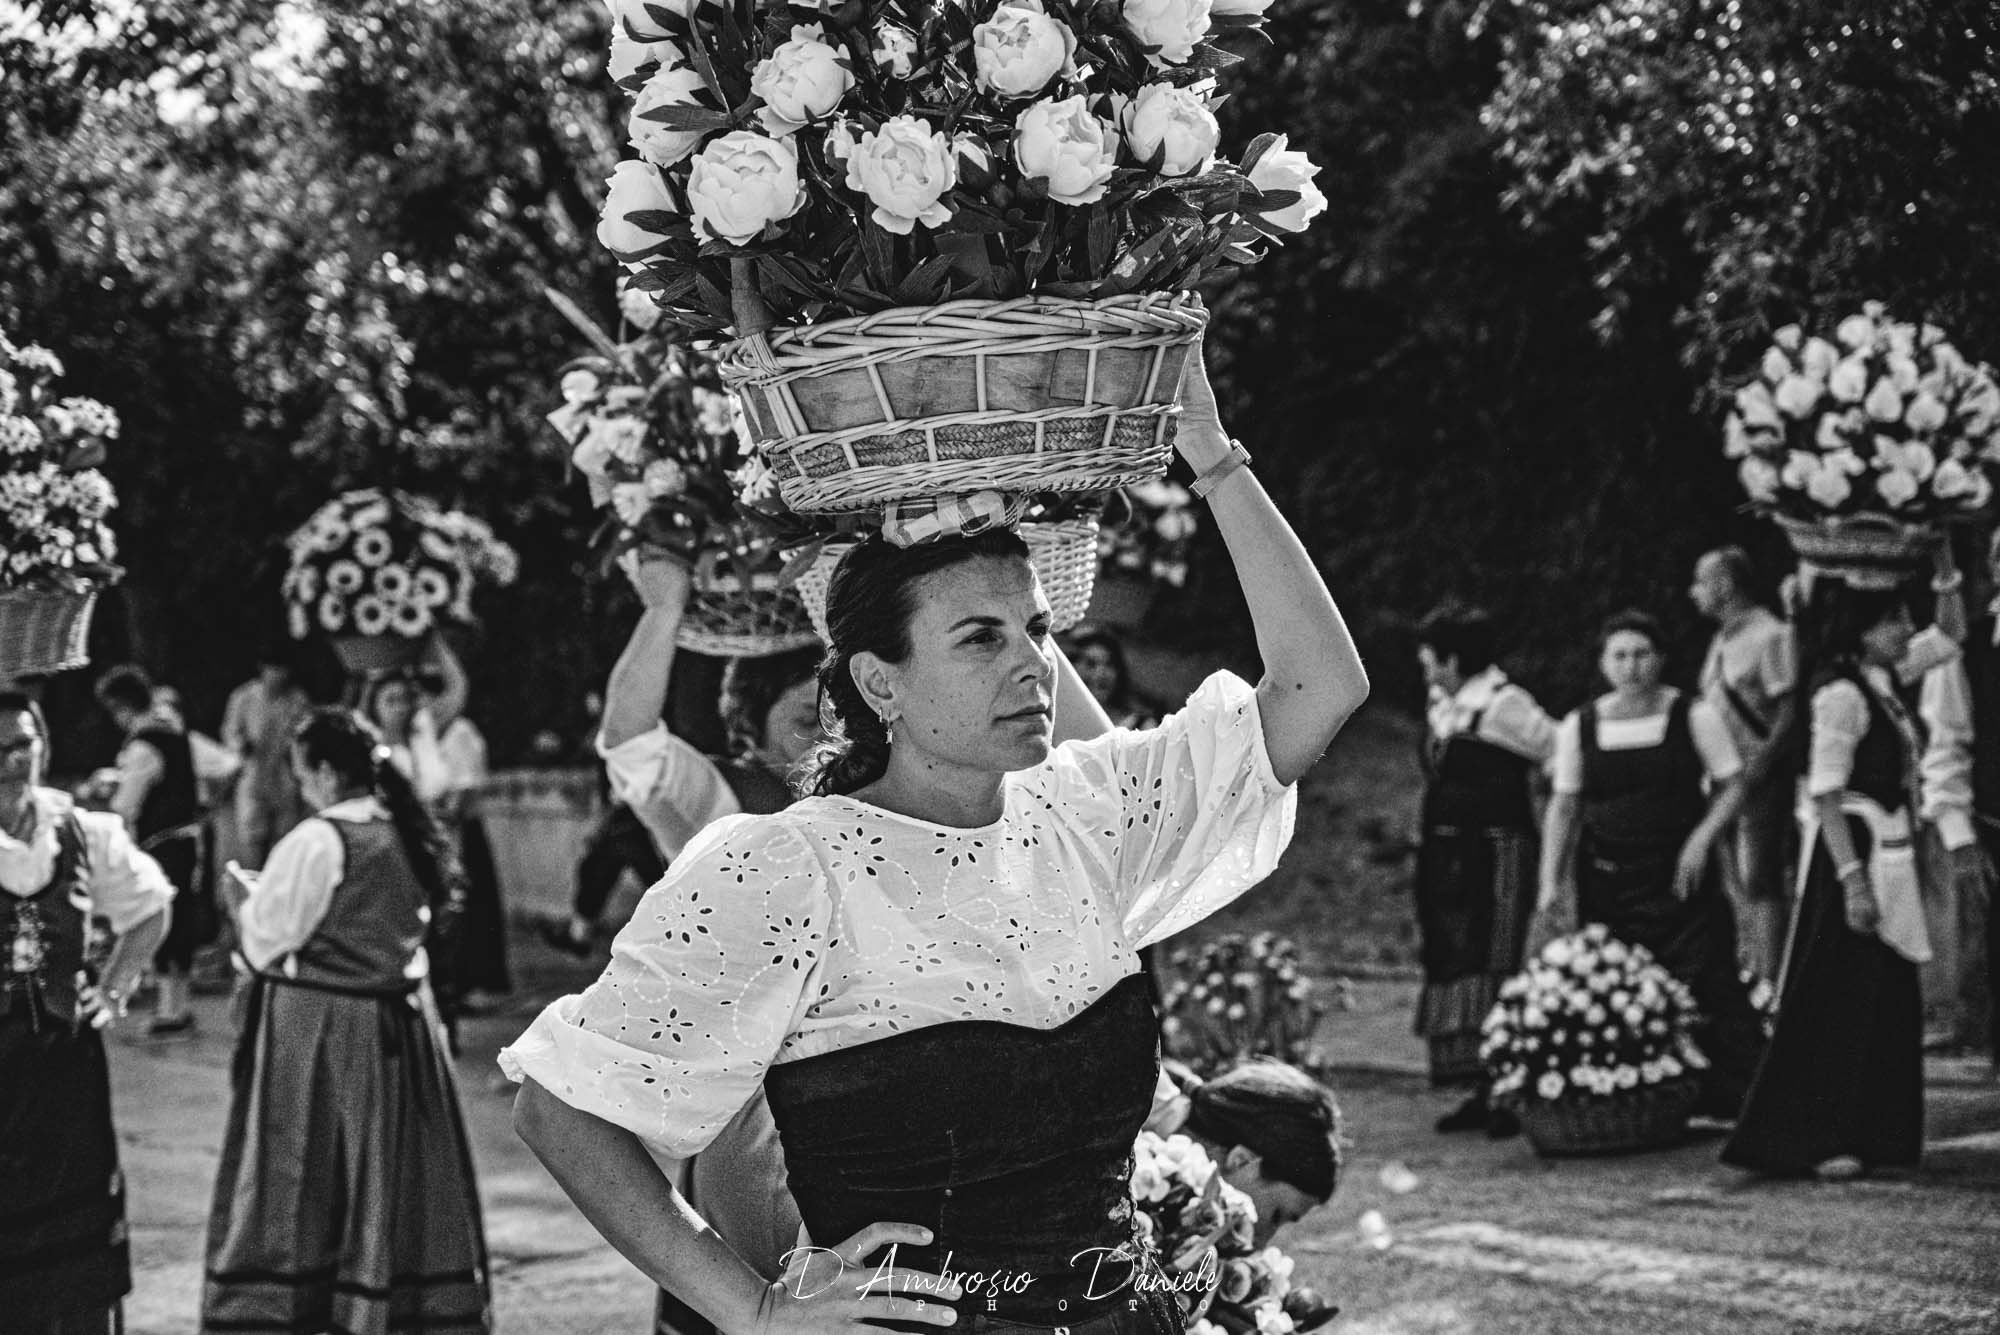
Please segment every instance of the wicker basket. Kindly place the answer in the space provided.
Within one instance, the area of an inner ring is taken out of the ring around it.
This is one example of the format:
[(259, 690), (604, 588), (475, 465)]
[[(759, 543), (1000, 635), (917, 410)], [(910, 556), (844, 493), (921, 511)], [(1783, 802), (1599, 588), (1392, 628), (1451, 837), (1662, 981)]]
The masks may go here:
[(1531, 1098), (1521, 1101), (1516, 1108), (1527, 1137), (1542, 1157), (1569, 1157), (1626, 1153), (1672, 1146), (1684, 1136), (1686, 1122), (1701, 1090), (1698, 1078), (1685, 1077), (1608, 1096), (1550, 1102)]
[[(1030, 558), (1052, 609), (1052, 630), (1063, 631), (1081, 622), (1090, 603), (1096, 573), (1098, 522), (1094, 517), (1047, 522), (1023, 522), (1017, 530), (1029, 546)], [(852, 541), (827, 542), (812, 565), (801, 574), (796, 585), (820, 638), (828, 639), (825, 619), (827, 598), (834, 571)]]
[(1917, 575), (1929, 560), (1939, 540), (1939, 528), (1905, 523), (1883, 516), (1865, 514), (1806, 521), (1782, 514), (1775, 517), (1793, 550), (1803, 573), (1828, 576), (1860, 589), (1893, 589)]
[(797, 590), (779, 588), (776, 573), (754, 575), (747, 591), (738, 576), (723, 574), (696, 577), (676, 639), (679, 648), (719, 657), (761, 657), (818, 645), (821, 639)]
[(1037, 296), (1005, 301), (960, 300), (754, 335), (729, 345), (719, 367), (742, 401), (753, 439), (776, 472), (784, 501), (800, 514), (848, 511), (913, 497), (982, 490), (1069, 492), (1111, 489), (1164, 474), (1171, 457), (1182, 371), (1207, 322), (1206, 311), (1193, 293), (1146, 293), (1087, 302)]
[(370, 676), (396, 672), (412, 666), (420, 658), (426, 643), (425, 639), (392, 634), (370, 635), (347, 634), (332, 636), (332, 645), (346, 672), (356, 676)]
[(97, 592), (94, 587), (81, 592), (22, 589), (0, 592), (0, 679), (48, 674), (84, 666), (88, 663), (87, 637)]

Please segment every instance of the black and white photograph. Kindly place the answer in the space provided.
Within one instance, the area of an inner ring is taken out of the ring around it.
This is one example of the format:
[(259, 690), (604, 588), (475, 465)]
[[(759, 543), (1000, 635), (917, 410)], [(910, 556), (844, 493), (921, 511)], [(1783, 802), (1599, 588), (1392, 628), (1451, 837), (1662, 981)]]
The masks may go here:
[(2000, 5), (1969, 0), (0, 0), (0, 1335), (1996, 1335), (2000, 1311)]

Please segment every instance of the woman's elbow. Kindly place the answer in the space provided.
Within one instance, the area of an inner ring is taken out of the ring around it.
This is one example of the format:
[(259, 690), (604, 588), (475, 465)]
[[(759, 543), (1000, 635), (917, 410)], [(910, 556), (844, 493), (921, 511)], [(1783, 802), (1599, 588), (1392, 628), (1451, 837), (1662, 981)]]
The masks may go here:
[(546, 1147), (553, 1143), (552, 1130), (560, 1115), (557, 1110), (567, 1107), (531, 1078), (523, 1078), (516, 1094), (511, 1115), (511, 1125), (517, 1136), (541, 1159), (547, 1160)]

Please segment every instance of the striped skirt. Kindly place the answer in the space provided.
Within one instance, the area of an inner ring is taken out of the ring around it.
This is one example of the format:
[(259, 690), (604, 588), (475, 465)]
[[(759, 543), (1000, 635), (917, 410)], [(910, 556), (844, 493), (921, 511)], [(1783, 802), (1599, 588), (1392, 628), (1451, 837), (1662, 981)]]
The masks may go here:
[(253, 980), (234, 1073), (234, 1094), (209, 1222), (202, 1332), (336, 1332), (340, 1335), (386, 1335), (389, 1331), (457, 1335), (489, 1331), (491, 1323), (486, 1248), (468, 1143), (436, 1008), (427, 988), (390, 996), (343, 993), (261, 977)]

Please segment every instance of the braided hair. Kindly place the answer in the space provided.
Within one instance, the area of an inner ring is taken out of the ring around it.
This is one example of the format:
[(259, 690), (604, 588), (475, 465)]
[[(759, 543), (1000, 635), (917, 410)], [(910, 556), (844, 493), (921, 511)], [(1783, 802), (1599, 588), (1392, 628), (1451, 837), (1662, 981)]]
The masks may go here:
[(1027, 545), (1014, 530), (993, 528), (972, 536), (952, 536), (901, 548), (876, 535), (859, 542), (844, 555), (832, 575), (825, 613), (830, 644), (818, 672), (827, 737), (804, 761), (799, 790), (809, 796), (852, 793), (878, 780), (887, 769), (890, 750), (888, 729), (863, 696), (849, 669), (854, 655), (866, 651), (890, 663), (903, 663), (912, 651), (908, 628), (917, 609), (916, 585), (923, 577), (978, 558), (1028, 559)]
[(355, 711), (338, 707), (319, 707), (307, 715), (294, 733), (294, 743), (305, 766), (329, 765), (345, 787), (370, 792), (384, 801), (404, 852), (432, 910), (431, 938), (449, 945), (464, 903), (463, 873), (453, 846), (403, 773), (391, 762), (389, 750), (375, 726)]
[(1341, 1116), (1331, 1089), (1297, 1068), (1273, 1059), (1254, 1059), (1210, 1080), (1188, 1080), (1189, 1113), (1183, 1128), (1188, 1134), (1224, 1147), (1244, 1146), (1260, 1156), (1263, 1177), (1285, 1182), (1324, 1202), (1333, 1196), (1341, 1163)]

